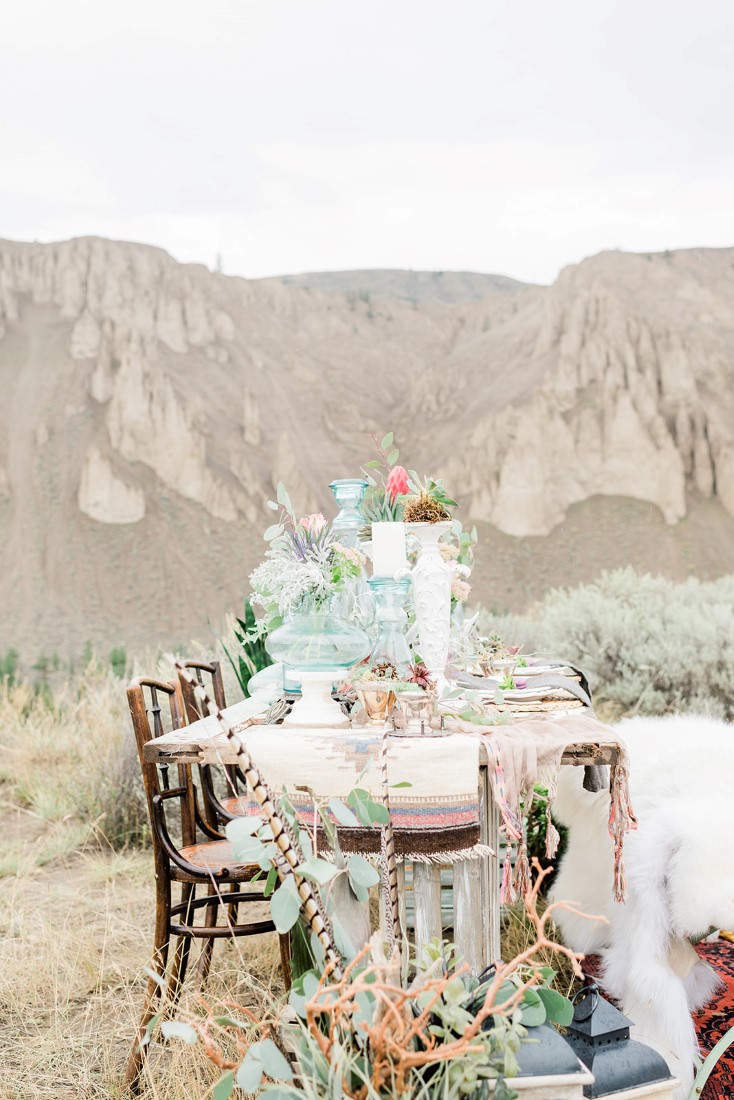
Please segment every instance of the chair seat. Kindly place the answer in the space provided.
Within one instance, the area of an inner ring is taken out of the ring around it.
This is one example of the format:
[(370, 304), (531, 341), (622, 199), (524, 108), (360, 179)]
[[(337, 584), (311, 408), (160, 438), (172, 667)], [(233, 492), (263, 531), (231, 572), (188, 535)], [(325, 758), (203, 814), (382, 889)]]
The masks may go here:
[(251, 816), (252, 814), (250, 797), (246, 796), (237, 796), (226, 798), (221, 800), (221, 806), (230, 814), (234, 816)]
[[(237, 861), (234, 856), (231, 842), (227, 840), (210, 841), (183, 847), (178, 850), (182, 859), (200, 869), (202, 875), (219, 874), (226, 870), (228, 879), (236, 881), (250, 881), (261, 869), (257, 863), (244, 864)], [(185, 879), (187, 874), (173, 865), (172, 874), (178, 879)]]

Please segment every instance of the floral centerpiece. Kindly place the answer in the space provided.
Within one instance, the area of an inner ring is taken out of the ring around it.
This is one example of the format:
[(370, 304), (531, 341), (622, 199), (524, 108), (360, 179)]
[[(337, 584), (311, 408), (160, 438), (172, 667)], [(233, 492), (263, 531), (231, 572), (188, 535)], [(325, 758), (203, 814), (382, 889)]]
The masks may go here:
[(329, 528), (323, 514), (316, 513), (297, 519), (287, 492), (281, 482), (277, 492), (278, 503), (268, 501), (269, 507), (281, 510), (279, 521), (267, 529), (264, 538), (271, 544), (264, 561), (251, 573), (252, 602), (263, 607), (266, 613), (266, 628), (268, 633), (281, 625), (285, 617), (308, 606), (310, 610), (318, 610), (327, 606), (334, 595), (342, 591), (351, 579), (359, 577), (366, 559), (358, 549), (342, 545)]
[(370, 650), (370, 639), (364, 631), (340, 615), (334, 605), (334, 597), (345, 590), (345, 586), (361, 576), (364, 558), (359, 550), (339, 543), (320, 512), (298, 519), (283, 484), (278, 486), (277, 502), (269, 502), (270, 506), (280, 510), (279, 520), (264, 533), (270, 547), (263, 562), (251, 573), (252, 601), (265, 608), (266, 618), (261, 627), (267, 634), (265, 649), (283, 666), (283, 683), (286, 688), (300, 694), (284, 724), (306, 727), (338, 728), (348, 724), (348, 718), (332, 695), (333, 685), (343, 679), (347, 669), (365, 658)]

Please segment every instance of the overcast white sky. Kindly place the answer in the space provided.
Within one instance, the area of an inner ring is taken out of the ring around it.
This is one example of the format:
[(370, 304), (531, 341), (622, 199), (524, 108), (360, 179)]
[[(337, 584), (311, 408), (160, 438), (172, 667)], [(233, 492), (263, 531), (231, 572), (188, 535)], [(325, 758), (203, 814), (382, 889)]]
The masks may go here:
[(213, 264), (221, 252), (225, 272), (252, 277), (296, 271), (368, 267), (496, 271), (530, 281), (551, 281), (561, 267), (606, 247), (639, 250), (734, 243), (734, 0), (215, 0), (17, 0), (0, 19), (0, 237), (44, 241), (93, 234), (158, 244), (181, 260)]

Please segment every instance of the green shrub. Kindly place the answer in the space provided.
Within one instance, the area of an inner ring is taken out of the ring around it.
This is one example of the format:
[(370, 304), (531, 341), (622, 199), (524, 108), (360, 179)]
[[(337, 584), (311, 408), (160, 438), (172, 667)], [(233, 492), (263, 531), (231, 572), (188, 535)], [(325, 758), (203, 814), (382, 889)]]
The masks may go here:
[(524, 644), (526, 651), (545, 652), (580, 665), (588, 674), (592, 691), (616, 713), (662, 714), (667, 712), (690, 711), (734, 719), (734, 576), (705, 583), (692, 578), (678, 585), (661, 577), (638, 575), (630, 568), (605, 573), (594, 584), (552, 591), (529, 618), (484, 616), (483, 630), (500, 633), (507, 641)]

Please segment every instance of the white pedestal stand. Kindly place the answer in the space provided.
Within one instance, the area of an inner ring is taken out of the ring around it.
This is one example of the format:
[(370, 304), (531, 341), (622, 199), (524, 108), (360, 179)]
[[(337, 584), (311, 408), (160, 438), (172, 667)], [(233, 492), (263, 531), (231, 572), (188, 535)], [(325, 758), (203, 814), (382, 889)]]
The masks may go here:
[(335, 728), (349, 727), (350, 721), (332, 695), (333, 684), (344, 678), (345, 670), (336, 668), (320, 670), (298, 670), (297, 674), (301, 681), (301, 697), (294, 704), (291, 712), (281, 725), (287, 727), (316, 728), (330, 727)]

